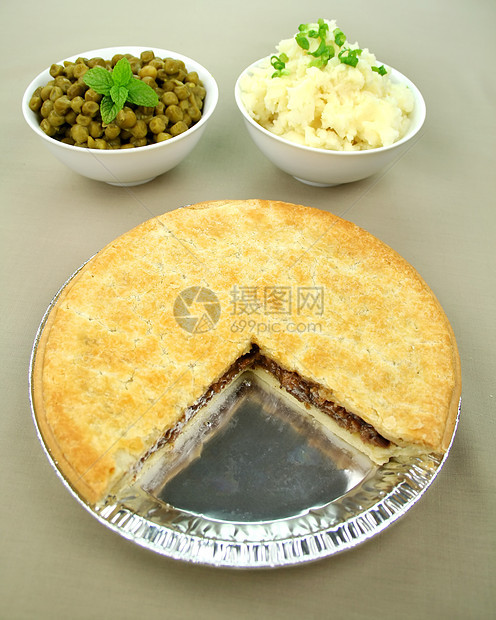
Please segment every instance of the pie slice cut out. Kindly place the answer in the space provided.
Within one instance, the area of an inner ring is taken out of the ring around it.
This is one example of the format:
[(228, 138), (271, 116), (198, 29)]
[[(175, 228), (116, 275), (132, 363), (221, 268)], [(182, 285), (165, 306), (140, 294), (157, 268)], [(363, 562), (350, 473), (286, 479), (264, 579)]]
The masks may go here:
[(116, 239), (90, 260), (64, 288), (50, 311), (38, 342), (32, 377), (33, 406), (43, 440), (65, 478), (88, 503), (103, 502), (117, 482), (139, 468), (156, 448), (174, 439), (191, 415), (247, 365), (257, 365), (277, 379), (283, 388), (309, 409), (324, 412), (336, 433), (380, 464), (395, 456), (446, 452), (454, 430), (461, 390), (460, 361), (452, 329), (436, 297), (412, 266), (378, 239), (353, 224), (322, 210), (274, 201), (236, 200), (209, 202), (178, 209), (152, 219)]

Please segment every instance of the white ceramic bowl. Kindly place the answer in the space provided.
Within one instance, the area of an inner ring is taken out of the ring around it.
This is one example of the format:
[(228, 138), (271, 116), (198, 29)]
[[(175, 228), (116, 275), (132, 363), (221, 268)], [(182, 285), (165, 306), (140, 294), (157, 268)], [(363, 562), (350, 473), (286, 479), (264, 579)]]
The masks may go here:
[(56, 157), (74, 171), (92, 179), (120, 186), (130, 186), (145, 183), (175, 167), (193, 150), (203, 133), (207, 123), (215, 110), (218, 99), (218, 89), (215, 79), (204, 67), (194, 60), (175, 52), (153, 47), (120, 46), (93, 50), (81, 53), (64, 60), (75, 61), (78, 57), (111, 59), (117, 53), (130, 53), (138, 57), (142, 51), (151, 50), (159, 57), (171, 57), (184, 61), (188, 70), (197, 72), (206, 90), (206, 95), (201, 119), (184, 133), (161, 143), (131, 149), (101, 150), (78, 147), (65, 144), (46, 135), (40, 128), (38, 116), (29, 107), (30, 98), (37, 87), (45, 84), (52, 79), (48, 69), (39, 74), (26, 89), (22, 102), (22, 110), (27, 123)]
[(249, 134), (262, 153), (275, 165), (298, 180), (310, 185), (326, 187), (356, 181), (370, 176), (378, 172), (401, 155), (409, 147), (409, 143), (422, 127), (426, 114), (426, 106), (420, 91), (409, 79), (394, 69), (390, 70), (391, 80), (408, 85), (415, 97), (415, 106), (411, 118), (410, 128), (404, 137), (392, 145), (363, 151), (335, 151), (304, 146), (291, 142), (272, 133), (261, 126), (251, 117), (242, 102), (240, 83), (244, 76), (266, 59), (261, 59), (246, 68), (239, 77), (235, 86), (235, 100), (244, 120)]

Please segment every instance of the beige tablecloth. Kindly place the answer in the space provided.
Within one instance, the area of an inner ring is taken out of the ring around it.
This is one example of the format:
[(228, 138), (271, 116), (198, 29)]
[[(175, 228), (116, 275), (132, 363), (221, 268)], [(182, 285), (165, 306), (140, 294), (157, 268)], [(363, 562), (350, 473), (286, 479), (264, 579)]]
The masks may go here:
[[(1, 164), (1, 350), (2, 412), (0, 416), (0, 574), (0, 617), (8, 619), (173, 617), (180, 618), (379, 618), (495, 618), (495, 374), (495, 252), (496, 212), (494, 34), (496, 6), (491, 0), (395, 2), (357, 0), (349, 3), (252, 1), (246, 4), (194, 0), (184, 3), (95, 2), (73, 4), (56, 0), (28, 4), (4, 0), (0, 7), (2, 61)], [(185, 564), (159, 556), (134, 545), (101, 525), (72, 498), (55, 475), (38, 443), (30, 411), (27, 375), (32, 344), (41, 317), (57, 289), (78, 266), (116, 236), (152, 216), (186, 204), (212, 199), (252, 197), (278, 199), (317, 207), (341, 215), (372, 232), (409, 260), (435, 291), (451, 321), (458, 340), (463, 366), (463, 413), (450, 457), (433, 486), (404, 518), (378, 536), (352, 551), (304, 566), (266, 571), (232, 571)], [(275, 168), (260, 154), (248, 136), (234, 102), (233, 89), (237, 75), (247, 64), (274, 51), (276, 42), (293, 34), (299, 23), (320, 17), (335, 18), (347, 35), (408, 76), (422, 91), (429, 111), (421, 139), (385, 173), (357, 183), (324, 189), (306, 186)], [(61, 58), (90, 49), (123, 44), (163, 47), (193, 57), (210, 69), (219, 83), (220, 101), (213, 119), (195, 152), (177, 168), (147, 184), (128, 190), (80, 178), (54, 159), (26, 125), (19, 110), (23, 90), (38, 72)]]

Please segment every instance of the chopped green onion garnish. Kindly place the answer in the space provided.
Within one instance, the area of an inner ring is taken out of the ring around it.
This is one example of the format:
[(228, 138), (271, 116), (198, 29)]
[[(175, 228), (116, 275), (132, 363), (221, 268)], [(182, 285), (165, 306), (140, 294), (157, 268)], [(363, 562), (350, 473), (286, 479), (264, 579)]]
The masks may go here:
[(340, 47), (345, 43), (346, 39), (346, 37), (342, 31), (338, 28), (337, 28), (333, 30), (334, 38), (334, 42)]
[[(316, 60), (311, 61), (310, 66), (316, 66), (320, 68), (325, 67), (330, 59), (336, 54), (332, 43), (329, 45), (326, 40), (329, 27), (327, 23), (321, 18), (318, 21), (319, 30), (310, 29), (310, 24), (301, 24), (299, 27), (299, 31), (295, 37), (296, 43), (305, 51), (312, 55)], [(310, 43), (309, 38), (316, 38), (320, 39), (319, 44), (316, 50), (312, 52), (309, 51), (310, 47)]]
[(276, 70), (272, 75), (272, 78), (276, 77), (280, 77), (284, 75), (289, 75), (289, 71), (285, 67), (286, 62), (289, 60), (287, 54), (281, 53), (279, 57), (275, 55), (271, 56), (270, 60), (271, 64)]
[(381, 67), (373, 66), (371, 67), (372, 71), (374, 71), (378, 73), (382, 76), (386, 74), (387, 72), (387, 71), (383, 64)]
[[(328, 42), (327, 37), (329, 30), (329, 25), (321, 17), (318, 21), (318, 30), (313, 29), (311, 24), (300, 24), (298, 28), (298, 32), (295, 36), (295, 40), (298, 46), (314, 58), (309, 63), (310, 67), (314, 67), (322, 68), (326, 67), (330, 59), (334, 57), (338, 48), (342, 48), (338, 53), (339, 62), (353, 67), (357, 66), (362, 49), (357, 49), (343, 48), (347, 38), (340, 28), (335, 28), (332, 33), (333, 37), (332, 41)], [(279, 56), (271, 56), (271, 63), (275, 70), (272, 77), (280, 77), (283, 75), (289, 75), (289, 71), (284, 67), (288, 59), (284, 53)], [(388, 72), (383, 65), (379, 67), (372, 66), (372, 70), (383, 76)], [(318, 45), (314, 51), (310, 51), (311, 43), (310, 39), (319, 39)]]
[(302, 49), (307, 50), (308, 50), (310, 46), (310, 42), (309, 42), (307, 37), (304, 33), (300, 32), (295, 36), (295, 39), (297, 43)]
[(358, 63), (358, 57), (362, 52), (361, 48), (353, 50), (346, 48), (339, 52), (338, 56), (342, 64), (346, 64), (353, 67), (356, 67)]

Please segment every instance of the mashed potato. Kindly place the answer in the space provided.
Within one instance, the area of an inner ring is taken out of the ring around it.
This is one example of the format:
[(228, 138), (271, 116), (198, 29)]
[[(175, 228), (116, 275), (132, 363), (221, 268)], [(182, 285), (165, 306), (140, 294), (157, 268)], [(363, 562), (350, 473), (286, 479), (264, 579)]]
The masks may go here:
[[(379, 64), (374, 56), (367, 48), (361, 51), (356, 67), (344, 64), (338, 56), (338, 52), (346, 48), (357, 50), (360, 46), (345, 41), (341, 47), (335, 44), (336, 55), (322, 68), (309, 65), (313, 57), (301, 48), (294, 38), (281, 41), (277, 47), (279, 57), (284, 53), (288, 59), (285, 64), (286, 75), (272, 77), (274, 70), (269, 57), (251, 71), (240, 81), (242, 102), (253, 119), (270, 132), (296, 143), (312, 147), (344, 151), (372, 149), (392, 144), (402, 138), (409, 126), (409, 116), (414, 106), (413, 95), (407, 86), (394, 83), (390, 76), (390, 69), (384, 76), (371, 68)], [(336, 22), (325, 20), (329, 27), (327, 43), (331, 44)], [(312, 41), (312, 52), (318, 43)], [(319, 25), (311, 24), (317, 29)]]

